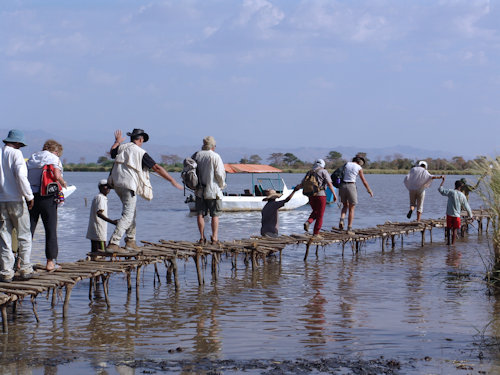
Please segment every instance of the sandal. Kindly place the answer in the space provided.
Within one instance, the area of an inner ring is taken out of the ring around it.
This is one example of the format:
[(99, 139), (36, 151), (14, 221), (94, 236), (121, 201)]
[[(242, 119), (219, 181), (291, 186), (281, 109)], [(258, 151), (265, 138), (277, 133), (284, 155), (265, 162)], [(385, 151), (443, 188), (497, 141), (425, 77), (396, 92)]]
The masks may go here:
[(199, 239), (196, 243), (198, 244), (205, 245), (207, 242), (206, 238), (203, 238)]
[(212, 236), (211, 237), (211, 243), (212, 245), (216, 245), (220, 244), (220, 241), (218, 240), (214, 240)]

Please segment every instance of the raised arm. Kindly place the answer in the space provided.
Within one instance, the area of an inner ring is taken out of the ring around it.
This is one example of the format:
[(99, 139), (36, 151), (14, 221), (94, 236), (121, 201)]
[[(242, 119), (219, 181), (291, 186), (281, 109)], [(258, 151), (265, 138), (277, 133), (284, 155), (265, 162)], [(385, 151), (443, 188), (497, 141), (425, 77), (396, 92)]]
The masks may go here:
[(168, 181), (175, 187), (180, 190), (184, 190), (183, 186), (178, 183), (162, 166), (158, 164), (154, 164), (154, 165), (151, 169), (162, 177)]
[(373, 197), (373, 193), (369, 186), (367, 181), (364, 176), (364, 175), (362, 168), (359, 172), (359, 176), (367, 191), (370, 196)]
[(115, 136), (115, 141), (111, 147), (110, 152), (120, 146), (120, 145), (125, 139), (122, 135), (122, 131), (120, 130), (116, 130), (114, 134)]
[(285, 200), (284, 198), (284, 203), (285, 203), (289, 202), (297, 190), (298, 191), (300, 189), (300, 185), (296, 185), (298, 186), (295, 186), (294, 190), (289, 195)]

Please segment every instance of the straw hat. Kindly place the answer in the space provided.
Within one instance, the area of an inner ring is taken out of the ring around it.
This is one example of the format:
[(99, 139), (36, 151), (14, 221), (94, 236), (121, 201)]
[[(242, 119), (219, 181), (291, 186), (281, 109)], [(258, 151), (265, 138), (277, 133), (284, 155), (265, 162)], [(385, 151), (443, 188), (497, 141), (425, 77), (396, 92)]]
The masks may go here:
[(266, 193), (266, 197), (262, 200), (264, 201), (267, 201), (277, 199), (281, 197), (283, 195), (278, 193), (273, 189), (268, 189)]

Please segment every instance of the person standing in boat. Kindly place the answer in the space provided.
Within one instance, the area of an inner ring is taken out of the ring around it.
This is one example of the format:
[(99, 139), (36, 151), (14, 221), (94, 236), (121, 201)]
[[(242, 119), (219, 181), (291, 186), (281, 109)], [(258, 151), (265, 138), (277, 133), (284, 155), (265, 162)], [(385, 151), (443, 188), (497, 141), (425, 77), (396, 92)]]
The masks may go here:
[(318, 184), (318, 192), (314, 195), (309, 197), (309, 203), (312, 209), (310, 216), (304, 224), (304, 231), (309, 231), (310, 224), (315, 221), (313, 232), (313, 235), (318, 236), (322, 226), (324, 213), (326, 206), (326, 189), (328, 186), (333, 193), (333, 201), (335, 202), (337, 199), (330, 175), (325, 168), (325, 161), (322, 159), (317, 159), (314, 163), (312, 168), (303, 180), (301, 185), (303, 184), (308, 175), (313, 174), (315, 177)]
[(26, 146), (24, 134), (19, 130), (11, 130), (3, 141), (4, 145), (0, 152), (0, 251), (0, 282), (11, 282), (14, 276), (15, 260), (12, 247), (12, 232), (15, 228), (17, 232), (18, 254), (20, 262), (20, 273), (22, 279), (28, 279), (34, 274), (30, 259), (32, 246), (32, 239), (30, 229), (30, 220), (28, 210), (32, 209), (34, 202), (34, 196), (27, 177), (27, 168), (20, 148)]
[(195, 153), (192, 157), (197, 163), (197, 171), (199, 182), (198, 188), (195, 190), (196, 200), (195, 204), (197, 215), (197, 222), (200, 235), (199, 243), (203, 244), (207, 242), (204, 233), (205, 222), (204, 218), (209, 212), (211, 217), (211, 228), (212, 230), (211, 243), (214, 244), (218, 243), (218, 237), (219, 217), (221, 213), (223, 192), (222, 191), (226, 186), (225, 180), (226, 176), (224, 164), (219, 154), (215, 152), (216, 144), (214, 137), (208, 136), (203, 139), (202, 150)]
[[(108, 179), (108, 185), (114, 189), (121, 201), (123, 206), (121, 218), (119, 220), (106, 248), (106, 252), (111, 253), (129, 253), (129, 250), (134, 251), (138, 250), (136, 242), (136, 213), (137, 195), (138, 195), (149, 201), (153, 198), (153, 192), (149, 177), (149, 170), (154, 171), (178, 189), (183, 191), (183, 186), (178, 183), (164, 168), (156, 163), (142, 147), (143, 144), (149, 140), (149, 135), (142, 129), (134, 129), (126, 134), (130, 137), (130, 142), (121, 144), (125, 139), (122, 135), (122, 130), (115, 130), (115, 141), (112, 146), (110, 152), (111, 158), (115, 160), (112, 170)], [(126, 235), (125, 242), (125, 249), (120, 248), (120, 241), (124, 234)]]
[(48, 193), (42, 189), (42, 175), (43, 169), (47, 166), (51, 168), (56, 180), (63, 188), (68, 187), (63, 177), (63, 167), (60, 158), (63, 152), (63, 146), (55, 140), (49, 139), (44, 144), (42, 150), (31, 155), (27, 162), (28, 173), (28, 177), (34, 196), (34, 205), (30, 213), (31, 232), (34, 237), (37, 224), (41, 216), (45, 232), (45, 241), (46, 271), (52, 271), (59, 267), (56, 263), (58, 252), (57, 223), (58, 219), (58, 209), (59, 201), (56, 195)]
[(344, 229), (344, 220), (348, 211), (348, 223), (347, 230), (351, 231), (354, 217), (355, 207), (358, 202), (357, 197), (356, 179), (358, 175), (363, 183), (369, 195), (373, 198), (373, 193), (364, 176), (362, 166), (365, 165), (365, 158), (359, 155), (356, 155), (351, 162), (346, 163), (344, 173), (343, 179), (340, 185), (339, 194), (343, 205), (339, 223), (339, 229)]
[(432, 180), (442, 178), (442, 176), (432, 176), (427, 170), (427, 161), (419, 161), (417, 166), (413, 167), (405, 178), (404, 183), (409, 192), (410, 204), (410, 209), (407, 214), (407, 218), (410, 219), (414, 209), (417, 208), (417, 221), (420, 221), (423, 210), (423, 205), (425, 197), (425, 191), (431, 184)]

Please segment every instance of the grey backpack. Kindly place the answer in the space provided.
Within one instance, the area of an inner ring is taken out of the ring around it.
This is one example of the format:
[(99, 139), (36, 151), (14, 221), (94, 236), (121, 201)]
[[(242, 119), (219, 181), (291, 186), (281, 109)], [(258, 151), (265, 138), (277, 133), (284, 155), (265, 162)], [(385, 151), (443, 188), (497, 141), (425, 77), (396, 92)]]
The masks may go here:
[(183, 166), (184, 164), (183, 170), (181, 173), (181, 178), (184, 184), (187, 188), (192, 190), (196, 190), (199, 184), (199, 180), (197, 174), (197, 164), (194, 158), (189, 157), (183, 160)]

